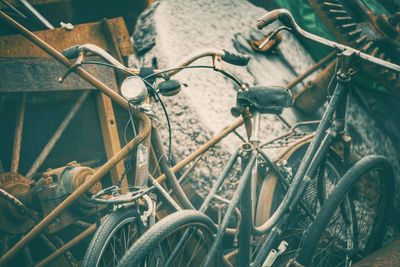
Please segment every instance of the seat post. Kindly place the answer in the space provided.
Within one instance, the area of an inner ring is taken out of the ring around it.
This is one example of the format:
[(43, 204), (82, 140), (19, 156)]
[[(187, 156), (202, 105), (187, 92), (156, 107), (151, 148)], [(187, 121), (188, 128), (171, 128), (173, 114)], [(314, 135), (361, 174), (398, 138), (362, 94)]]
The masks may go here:
[(253, 125), (251, 134), (250, 138), (250, 142), (254, 145), (256, 146), (258, 145), (260, 141), (259, 136), (260, 130), (260, 126), (261, 114), (258, 112), (254, 112), (253, 115)]

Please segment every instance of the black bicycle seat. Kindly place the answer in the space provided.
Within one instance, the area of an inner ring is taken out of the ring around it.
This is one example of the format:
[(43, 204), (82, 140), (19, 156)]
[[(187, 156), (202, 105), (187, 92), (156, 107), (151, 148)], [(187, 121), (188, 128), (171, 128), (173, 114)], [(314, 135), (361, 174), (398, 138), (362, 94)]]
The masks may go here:
[(293, 102), (291, 91), (286, 88), (279, 86), (254, 86), (245, 91), (242, 91), (237, 94), (236, 104), (237, 106), (231, 110), (231, 111), (234, 116), (238, 116), (242, 113), (242, 109), (248, 107), (251, 112), (258, 112), (262, 114), (280, 114), (284, 108), (291, 106)]

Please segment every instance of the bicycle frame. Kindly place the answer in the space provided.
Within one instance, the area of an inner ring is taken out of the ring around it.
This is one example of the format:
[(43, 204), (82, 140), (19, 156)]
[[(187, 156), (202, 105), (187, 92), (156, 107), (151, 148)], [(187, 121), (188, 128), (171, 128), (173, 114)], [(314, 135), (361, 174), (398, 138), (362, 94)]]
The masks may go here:
[[(260, 114), (254, 114), (252, 135), (249, 137), (250, 143), (245, 143), (235, 151), (222, 173), (215, 183), (200, 209), (203, 213), (215, 195), (216, 191), (239, 158), (241, 158), (241, 176), (234, 195), (231, 200), (224, 217), (220, 225), (213, 244), (204, 263), (205, 267), (210, 262), (221, 241), (235, 208), (240, 205), (241, 216), (239, 236), (238, 255), (238, 266), (261, 266), (274, 246), (289, 220), (291, 214), (300, 203), (311, 180), (331, 146), (334, 140), (340, 140), (343, 144), (344, 156), (344, 166), (348, 166), (350, 146), (350, 137), (345, 134), (345, 117), (347, 105), (347, 95), (352, 74), (351, 65), (351, 54), (339, 54), (342, 65), (337, 74), (337, 85), (331, 97), (327, 108), (315, 133), (313, 138), (281, 204), (272, 216), (263, 224), (255, 227), (254, 218), (254, 180), (251, 179), (253, 167), (256, 165), (257, 155), (261, 156), (267, 165), (277, 176), (279, 180), (284, 181), (283, 175), (272, 160), (258, 148), (259, 143), (258, 134)], [(268, 234), (253, 262), (251, 262), (251, 236), (267, 234), (269, 230)], [(257, 177), (258, 168), (256, 166), (254, 177)]]
[(330, 99), (328, 106), (316, 131), (315, 136), (307, 150), (303, 160), (300, 165), (287, 192), (281, 205), (271, 218), (275, 220), (267, 226), (274, 225), (265, 241), (262, 245), (254, 261), (250, 266), (261, 266), (264, 262), (270, 252), (276, 244), (276, 242), (287, 223), (289, 218), (301, 198), (304, 194), (310, 182), (322, 160), (335, 139), (338, 138), (343, 144), (344, 152), (343, 156), (344, 168), (347, 168), (349, 160), (350, 144), (351, 138), (345, 134), (345, 118), (347, 106), (347, 95), (350, 89), (351, 76), (354, 74), (351, 68), (352, 54), (343, 53), (338, 57), (342, 65), (336, 74), (337, 84)]

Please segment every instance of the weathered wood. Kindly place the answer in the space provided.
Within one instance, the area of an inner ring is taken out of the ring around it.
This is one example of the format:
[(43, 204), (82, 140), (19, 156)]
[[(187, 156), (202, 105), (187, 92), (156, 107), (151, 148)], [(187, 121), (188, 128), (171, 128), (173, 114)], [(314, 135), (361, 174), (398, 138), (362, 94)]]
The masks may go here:
[[(91, 43), (99, 46), (108, 51), (110, 48), (106, 38), (104, 34), (102, 26), (100, 22), (82, 24), (74, 26), (74, 29), (70, 31), (63, 28), (59, 28), (52, 30), (37, 31), (35, 34), (55, 48), (60, 51), (75, 45), (80, 44)], [(16, 35), (4, 36), (0, 38), (0, 57), (49, 57), (48, 55), (20, 34)], [(132, 54), (133, 50), (132, 44), (129, 39), (129, 35), (123, 19), (121, 18), (107, 20), (111, 31), (115, 33), (117, 43), (116, 44), (119, 49), (119, 52), (124, 56)]]
[[(111, 99), (103, 94), (100, 93), (96, 99), (98, 107), (100, 122), (103, 136), (103, 140), (108, 160), (115, 155), (121, 148), (118, 132), (117, 123), (116, 121)], [(124, 38), (123, 35), (127, 38), (127, 32), (118, 32), (118, 28), (113, 28), (113, 24), (108, 20), (102, 20), (100, 24), (103, 31), (103, 35), (108, 44), (110, 54), (112, 55), (122, 63), (122, 52), (118, 48), (119, 38)], [(117, 184), (124, 174), (125, 170), (124, 163), (120, 162), (111, 170), (111, 176), (113, 184)], [(125, 191), (128, 185), (127, 179), (122, 179), (121, 188)], [(117, 83), (111, 88), (117, 88)], [(117, 81), (117, 78), (112, 81)]]
[[(117, 153), (121, 148), (120, 142), (117, 129), (117, 124), (114, 112), (110, 98), (99, 92), (96, 97), (96, 101), (98, 110), (99, 119), (101, 127), (104, 145), (107, 157), (109, 159)], [(117, 184), (119, 180), (122, 176), (124, 172), (124, 164), (121, 160), (111, 171), (111, 177), (113, 184)], [(123, 189), (127, 184), (125, 178), (121, 186)]]
[[(0, 58), (0, 92), (35, 92), (54, 91), (77, 90), (95, 89), (94, 87), (82, 79), (74, 73), (72, 73), (65, 79), (63, 83), (58, 83), (58, 78), (62, 76), (67, 70), (63, 65), (53, 60), (45, 58)], [(111, 87), (115, 86), (115, 76), (113, 70), (109, 68), (105, 68), (101, 66), (93, 65), (85, 65), (85, 69)]]

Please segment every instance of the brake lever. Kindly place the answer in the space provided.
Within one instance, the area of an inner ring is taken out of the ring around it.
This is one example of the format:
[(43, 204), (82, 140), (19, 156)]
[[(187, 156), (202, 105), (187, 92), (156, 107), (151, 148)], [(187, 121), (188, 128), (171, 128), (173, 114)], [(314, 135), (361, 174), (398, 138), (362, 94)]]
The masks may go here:
[(285, 30), (291, 32), (292, 30), (292, 28), (286, 26), (282, 26), (278, 28), (271, 33), (258, 47), (258, 49), (261, 49), (271, 41), (275, 36), (276, 35), (281, 31)]
[(83, 63), (83, 61), (85, 57), (85, 52), (80, 50), (79, 55), (75, 63), (69, 68), (68, 69), (63, 76), (58, 79), (59, 84), (60, 83), (64, 83), (63, 82), (69, 74), (73, 71), (78, 67), (81, 67)]

